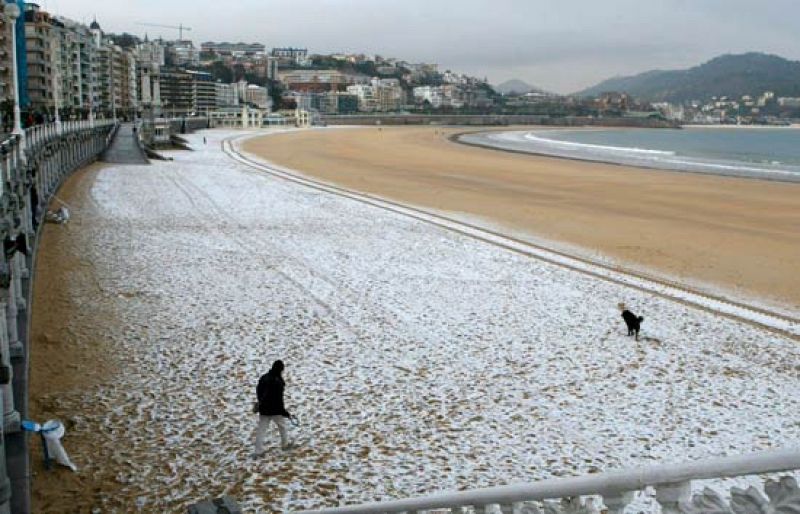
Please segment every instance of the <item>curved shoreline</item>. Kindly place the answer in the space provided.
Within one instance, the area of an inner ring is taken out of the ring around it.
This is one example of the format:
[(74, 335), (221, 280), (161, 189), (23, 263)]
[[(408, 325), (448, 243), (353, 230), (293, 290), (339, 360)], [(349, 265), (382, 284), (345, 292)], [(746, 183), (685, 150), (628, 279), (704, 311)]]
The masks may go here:
[(450, 140), (459, 133), (472, 132), (467, 128), (398, 127), (370, 128), (341, 131), (328, 129), (280, 134), (246, 141), (243, 149), (276, 164), (343, 187), (426, 208), (455, 213), (563, 248), (580, 249), (587, 255), (688, 282), (707, 290), (723, 290), (744, 301), (757, 296), (771, 305), (785, 305), (796, 311), (800, 302), (788, 265), (800, 247), (800, 238), (794, 227), (800, 220), (800, 204), (796, 192), (797, 183), (772, 181), (740, 181), (736, 177), (686, 173), (644, 172), (634, 166), (612, 165), (498, 150), (491, 152), (477, 145), (455, 144)]
[(617, 160), (576, 156), (569, 156), (557, 153), (550, 153), (533, 150), (517, 149), (495, 144), (464, 140), (462, 136), (480, 136), (500, 132), (510, 133), (522, 131), (509, 130), (505, 131), (492, 131), (481, 130), (477, 131), (469, 131), (453, 134), (449, 138), (453, 143), (480, 148), (510, 153), (579, 162), (609, 165), (631, 168), (698, 175), (702, 175), (762, 181), (790, 183), (800, 183), (800, 174), (796, 174), (783, 172), (779, 174), (765, 169), (762, 175), (744, 172), (738, 173), (734, 171), (725, 172), (710, 170), (696, 170), (685, 168), (658, 166), (651, 166), (646, 164), (625, 162)]

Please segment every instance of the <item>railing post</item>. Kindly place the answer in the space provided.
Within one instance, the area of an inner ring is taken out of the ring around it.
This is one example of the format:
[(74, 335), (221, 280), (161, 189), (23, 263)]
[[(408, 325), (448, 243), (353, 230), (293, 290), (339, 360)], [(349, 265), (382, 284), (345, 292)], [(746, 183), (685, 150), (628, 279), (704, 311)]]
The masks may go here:
[(22, 345), (19, 340), (18, 328), (17, 323), (18, 311), (16, 289), (16, 282), (14, 276), (15, 272), (13, 264), (13, 258), (8, 263), (9, 270), (11, 277), (9, 287), (6, 291), (7, 296), (6, 309), (6, 325), (10, 356), (15, 357), (22, 354)]
[(670, 484), (660, 484), (655, 486), (656, 492), (656, 501), (660, 504), (663, 514), (681, 514), (680, 504), (685, 501), (689, 501), (691, 496), (691, 482), (687, 481)]
[(628, 504), (633, 500), (634, 494), (631, 490), (626, 492), (608, 493), (603, 495), (603, 501), (608, 510), (609, 514), (623, 514)]
[[(0, 431), (0, 510), (0, 514), (10, 514), (11, 483), (8, 475), (6, 461), (5, 440), (4, 433)], [(5, 423), (5, 419), (0, 422), (0, 430)], [(0, 389), (0, 397), (4, 396), (5, 392)]]
[(502, 514), (516, 514), (515, 508), (515, 504), (500, 504), (499, 507), (499, 512)]
[[(17, 268), (19, 280), (19, 299), (20, 297), (19, 307), (24, 310), (26, 307), (26, 303), (22, 287), (21, 280), (29, 277), (29, 272), (26, 265), (25, 258), (18, 252), (14, 255), (17, 259)], [(25, 219), (27, 216), (26, 202), (24, 198), (20, 200), (21, 205), (18, 210), (18, 215), (22, 218), (19, 230), (26, 235), (26, 239), (29, 241)]]
[(7, 147), (7, 145), (3, 144), (0, 150), (0, 155), (2, 155), (2, 162), (0, 162), (0, 197), (6, 194), (6, 179), (10, 180), (10, 174), (9, 170), (10, 162), (10, 156)]
[(2, 404), (3, 430), (7, 433), (13, 433), (19, 431), (21, 420), (19, 412), (16, 411), (14, 401), (12, 380), (13, 378), (13, 369), (11, 365), (7, 326), (6, 321), (6, 301), (0, 301), (0, 368), (0, 379), (0, 391), (3, 399)]

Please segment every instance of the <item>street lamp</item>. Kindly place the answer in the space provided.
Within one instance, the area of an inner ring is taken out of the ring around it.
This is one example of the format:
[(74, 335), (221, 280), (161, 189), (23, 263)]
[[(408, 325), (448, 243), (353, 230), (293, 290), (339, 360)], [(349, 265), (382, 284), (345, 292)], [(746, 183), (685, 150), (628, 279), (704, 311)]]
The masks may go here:
[(54, 80), (53, 84), (54, 94), (54, 111), (55, 118), (54, 120), (57, 133), (60, 134), (61, 132), (61, 125), (60, 112), (59, 105), (61, 97), (61, 76), (60, 69), (57, 67), (54, 71)]
[(21, 14), (19, 7), (16, 3), (6, 3), (5, 8), (5, 14), (11, 19), (12, 32), (12, 85), (14, 93), (14, 125), (13, 134), (19, 136), (21, 150), (24, 149), (24, 132), (21, 125), (21, 114), (19, 92), (18, 65), (17, 60), (17, 42), (16, 21)]

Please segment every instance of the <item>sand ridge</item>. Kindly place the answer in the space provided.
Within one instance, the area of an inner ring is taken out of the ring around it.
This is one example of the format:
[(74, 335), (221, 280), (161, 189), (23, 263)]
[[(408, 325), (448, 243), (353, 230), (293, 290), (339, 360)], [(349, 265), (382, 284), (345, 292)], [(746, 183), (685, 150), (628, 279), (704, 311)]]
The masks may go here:
[(797, 274), (797, 257), (800, 253), (800, 185), (714, 176), (706, 176), (510, 153), (456, 144), (448, 138), (466, 129), (435, 127), (372, 127), (363, 129), (298, 131), (244, 141), (243, 149), (272, 162), (342, 186), (425, 207), (473, 215), (550, 240), (567, 243), (637, 267), (660, 271), (667, 276), (722, 288), (744, 299), (753, 296), (797, 310), (800, 306), (800, 279)]

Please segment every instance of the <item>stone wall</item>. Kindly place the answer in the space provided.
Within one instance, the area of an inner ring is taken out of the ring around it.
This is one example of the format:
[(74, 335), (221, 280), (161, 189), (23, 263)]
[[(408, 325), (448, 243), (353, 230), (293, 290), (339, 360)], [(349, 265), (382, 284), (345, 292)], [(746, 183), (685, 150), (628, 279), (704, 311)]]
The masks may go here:
[(109, 145), (118, 127), (114, 121), (75, 121), (29, 128), (23, 136), (13, 135), (0, 143), (0, 235), (3, 240), (4, 252), (0, 261), (0, 396), (2, 400), (2, 427), (4, 436), (0, 448), (0, 512), (30, 512), (29, 484), (30, 470), (26, 437), (19, 424), (27, 413), (27, 380), (30, 314), (29, 310), (39, 233), (49, 202), (64, 179), (74, 171), (94, 161)]
[(532, 115), (418, 115), (411, 114), (407, 115), (321, 115), (321, 122), (328, 125), (454, 125), (487, 126), (534, 125), (559, 126), (598, 126), (621, 127), (663, 128), (673, 128), (679, 126), (673, 122), (651, 118), (636, 118), (614, 117), (595, 118), (589, 117), (555, 117)]

